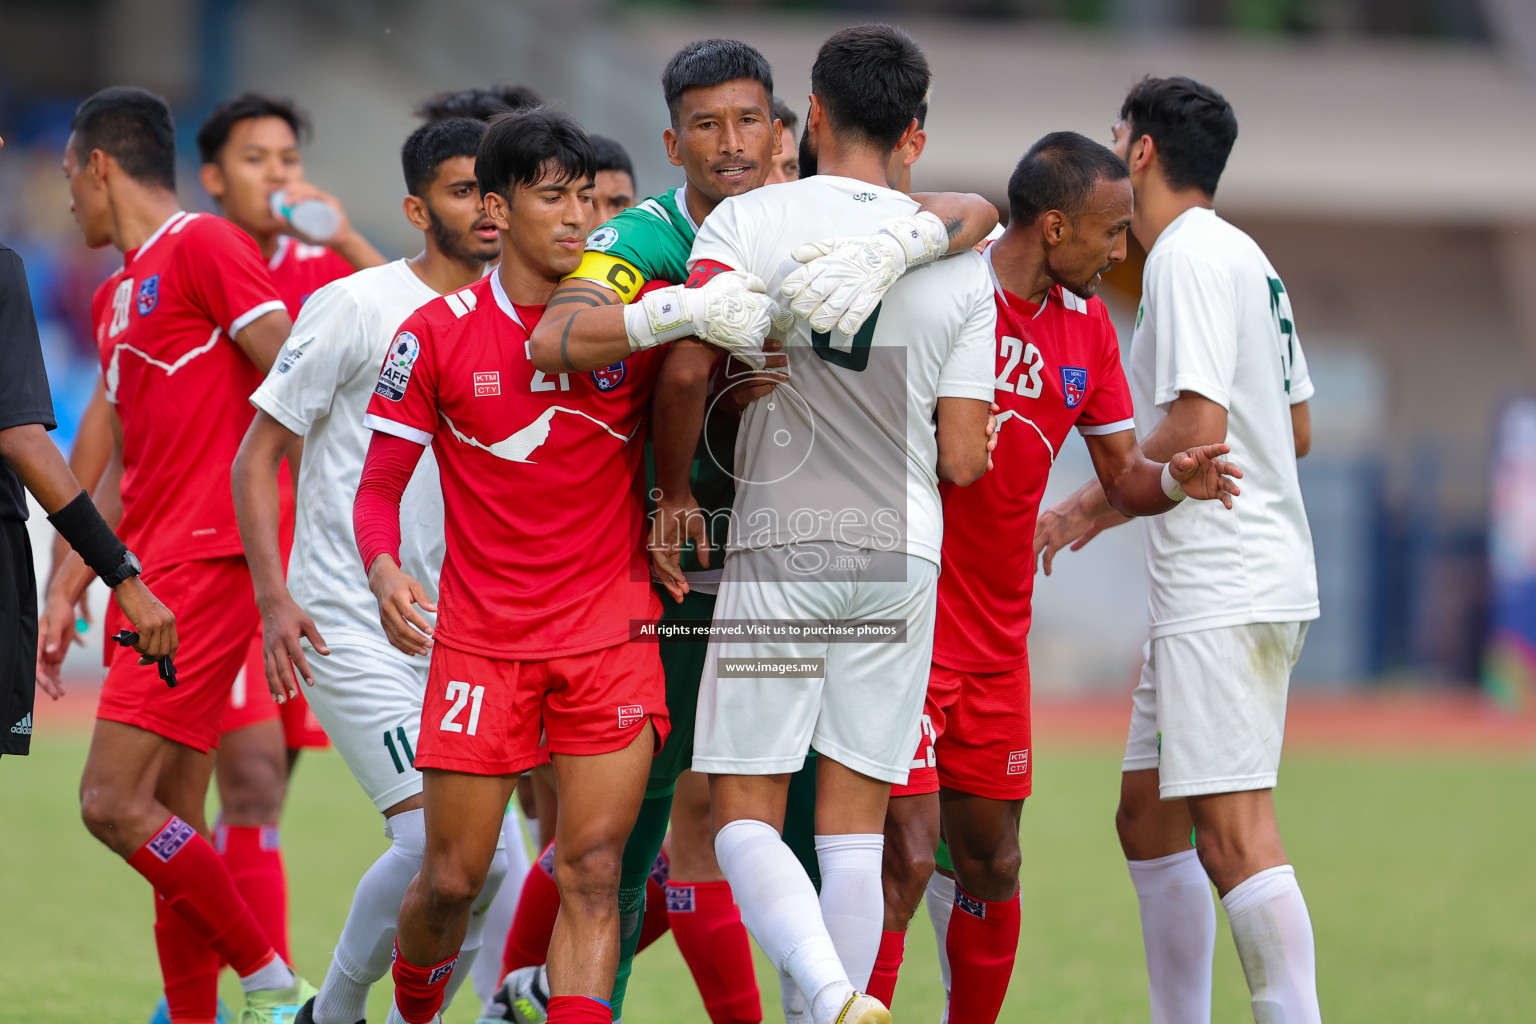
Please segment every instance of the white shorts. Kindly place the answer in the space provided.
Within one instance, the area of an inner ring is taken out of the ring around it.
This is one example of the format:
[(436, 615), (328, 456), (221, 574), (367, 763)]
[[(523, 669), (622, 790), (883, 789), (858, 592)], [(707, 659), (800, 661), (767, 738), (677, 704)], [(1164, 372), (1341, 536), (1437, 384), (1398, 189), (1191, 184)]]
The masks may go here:
[[(693, 770), (709, 774), (764, 775), (791, 773), (802, 767), (809, 747), (849, 768), (884, 782), (905, 783), (918, 738), (931, 658), (936, 606), (938, 565), (905, 553), (853, 551), (827, 543), (732, 553), (725, 563), (713, 621), (805, 620), (834, 623), (860, 619), (904, 620), (905, 642), (754, 641), (710, 643), (699, 691)], [(823, 673), (816, 677), (720, 675), (720, 658), (822, 660)], [(785, 570), (786, 559), (821, 552), (855, 560), (846, 571), (817, 570), (813, 578)]]
[(329, 644), (331, 655), (321, 656), (305, 645), (316, 685), (303, 687), (306, 699), (330, 739), (369, 798), (380, 812), (422, 791), (422, 778), (413, 763), (418, 738), (429, 663), (427, 658), (411, 658), (382, 641), (371, 644), (345, 641)]
[(1308, 622), (1248, 624), (1189, 632), (1149, 640), (1143, 651), (1145, 660), (1133, 698), (1133, 708), (1122, 771), (1158, 769), (1161, 799), (1274, 788), (1281, 754), (1290, 673), (1302, 649)]

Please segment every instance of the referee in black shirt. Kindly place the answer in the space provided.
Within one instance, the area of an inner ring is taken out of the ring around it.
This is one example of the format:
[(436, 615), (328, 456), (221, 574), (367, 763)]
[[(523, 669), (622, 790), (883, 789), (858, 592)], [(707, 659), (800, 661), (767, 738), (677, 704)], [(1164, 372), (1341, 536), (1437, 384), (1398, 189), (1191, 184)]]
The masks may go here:
[[(38, 618), (36, 581), (26, 523), (28, 512), (23, 486), (35, 496), (51, 522), (92, 569), (113, 588), (115, 601), (140, 635), (135, 647), (144, 663), (173, 655), (177, 644), (174, 616), (139, 580), (140, 564), (105, 522), (46, 432), (56, 426), (34, 313), (20, 256), (0, 243), (0, 413), (0, 755), (29, 753), (37, 669)], [(57, 678), (39, 680), (54, 699), (63, 693)]]

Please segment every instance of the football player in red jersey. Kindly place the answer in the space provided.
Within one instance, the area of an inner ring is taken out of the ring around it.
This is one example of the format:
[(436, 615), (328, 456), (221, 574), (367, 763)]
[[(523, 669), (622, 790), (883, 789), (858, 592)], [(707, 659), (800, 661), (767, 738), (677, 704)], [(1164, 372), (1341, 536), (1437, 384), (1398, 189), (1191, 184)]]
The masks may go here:
[[(549, 1022), (608, 1022), (618, 948), (617, 888), (621, 853), (639, 808), (651, 757), (669, 731), (661, 664), (654, 644), (629, 643), (632, 621), (655, 621), (661, 606), (649, 586), (639, 477), (644, 419), (661, 352), (653, 347), (593, 373), (543, 373), (532, 364), (528, 338), (557, 283), (580, 262), (590, 216), (596, 153), (581, 127), (564, 115), (537, 108), (494, 120), (475, 160), (486, 212), (501, 232), (503, 260), (495, 274), (422, 307), (403, 324), (385, 361), (366, 421), (374, 433), (354, 508), (358, 542), (389, 640), (406, 654), (433, 652), (415, 764), (423, 771), (427, 838), (424, 865), (401, 905), (394, 969), (396, 995), (390, 1021), (436, 1022), (445, 986), (501, 831), (502, 817), (518, 775), (550, 754), (561, 790), (554, 866), (563, 905), (549, 951)], [(435, 630), (416, 613), (426, 594), (398, 565), (399, 498), (422, 449), (430, 442), (438, 461), (444, 497), (447, 547)]]
[[(1231, 503), (1240, 471), (1222, 459), (1225, 444), (1192, 449), (1163, 464), (1145, 459), (1135, 441), (1130, 394), (1106, 307), (1094, 294), (1102, 273), (1124, 258), (1133, 202), (1127, 168), (1110, 150), (1074, 132), (1057, 132), (1034, 144), (1009, 180), (1010, 226), (984, 254), (993, 272), (997, 315), (997, 415), (1000, 437), (992, 471), (966, 489), (945, 485), (943, 564), (924, 733), (907, 785), (893, 787), (893, 803), (939, 811), (956, 878), (954, 905), (944, 941), (952, 973), (948, 1019), (973, 1024), (996, 1022), (1011, 974), (1019, 933), (1019, 817), (1032, 780), (1028, 636), (1034, 569), (1034, 524), (1051, 466), (1073, 427), (1083, 436), (1110, 501), (1126, 515), (1155, 515), (1173, 508), (1185, 496)], [(887, 921), (911, 919), (932, 869), (932, 851), (895, 879), (886, 871)], [(870, 991), (877, 996), (894, 990), (905, 932), (886, 931)]]
[[(266, 1022), (313, 994), (280, 957), (208, 839), (203, 806), (224, 706), (260, 622), (242, 553), (229, 486), (230, 463), (252, 415), (247, 402), (292, 326), (253, 240), (224, 219), (180, 211), (174, 191), (174, 129), (165, 100), (138, 88), (115, 87), (96, 94), (77, 109), (64, 159), (74, 214), (89, 246), (113, 245), (124, 253), (124, 265), (97, 290), (93, 310), (115, 440), (112, 457), (96, 491), (96, 502), (145, 562), (145, 578), (174, 607), (182, 640), (175, 686), (120, 652), (110, 660), (80, 793), (87, 829), (148, 879), (157, 893), (156, 937), (172, 1021), (211, 1021), (215, 1015), (220, 958), (239, 973), (253, 1020)], [(55, 567), (40, 628), (45, 667), (57, 665), (74, 630), (73, 607), (92, 575), (77, 556)], [(105, 628), (111, 633), (122, 617), (112, 608)]]

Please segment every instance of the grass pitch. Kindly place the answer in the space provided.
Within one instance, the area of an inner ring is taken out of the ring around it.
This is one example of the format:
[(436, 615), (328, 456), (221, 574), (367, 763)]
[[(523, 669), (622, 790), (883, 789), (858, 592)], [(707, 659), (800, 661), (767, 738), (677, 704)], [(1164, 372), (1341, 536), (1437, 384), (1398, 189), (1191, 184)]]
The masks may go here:
[[(1287, 758), (1277, 799), (1290, 856), (1309, 902), (1317, 936), (1319, 982), (1325, 1019), (1363, 1024), (1449, 1021), (1526, 1022), (1536, 1019), (1536, 989), (1529, 974), (1536, 957), (1536, 764), (1530, 759), (1449, 757), (1423, 752), (1395, 757), (1294, 753)], [(87, 741), (80, 734), (38, 736), (32, 757), (0, 760), (0, 1021), (142, 1021), (159, 992), (149, 889), (136, 875), (87, 835), (77, 818), (75, 792)], [(1037, 792), (1024, 811), (1023, 936), (1004, 1021), (1140, 1022), (1148, 1019), (1137, 907), (1111, 825), (1118, 784), (1118, 751), (1111, 747), (1060, 749), (1045, 745), (1037, 762)], [(291, 887), (292, 946), (300, 970), (318, 984), (359, 874), (385, 846), (381, 824), (334, 752), (306, 753), (295, 778), (283, 834)], [(631, 1024), (696, 1024), (707, 1017), (669, 935), (638, 959), (624, 1018)], [(942, 1001), (931, 930), (921, 909), (913, 925), (895, 1009), (900, 1024), (937, 1021)], [(1246, 990), (1223, 916), (1219, 915), (1213, 1020), (1250, 1021)], [(775, 975), (758, 960), (766, 1021), (779, 1019)], [(448, 1024), (472, 1022), (478, 1009), (467, 985)], [(374, 994), (368, 1019), (384, 1020), (388, 980)], [(238, 988), (225, 972), (224, 999), (238, 1010)]]

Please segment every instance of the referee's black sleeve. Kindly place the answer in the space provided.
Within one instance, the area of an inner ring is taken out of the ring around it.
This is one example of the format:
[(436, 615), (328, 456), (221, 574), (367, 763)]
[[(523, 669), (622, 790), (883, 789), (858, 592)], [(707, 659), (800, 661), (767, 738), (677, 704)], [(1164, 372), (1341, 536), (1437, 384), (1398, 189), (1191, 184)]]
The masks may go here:
[[(57, 426), (32, 303), (21, 258), (12, 250), (0, 243), (0, 430), (28, 424), (41, 424), (50, 430)], [(27, 507), (19, 481), (9, 467), (0, 463), (0, 518), (25, 519)]]

